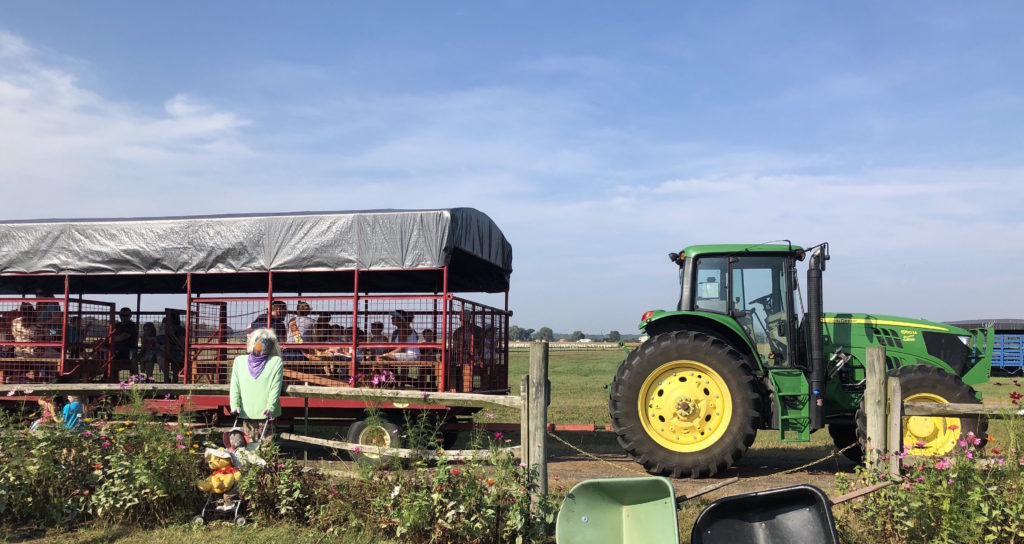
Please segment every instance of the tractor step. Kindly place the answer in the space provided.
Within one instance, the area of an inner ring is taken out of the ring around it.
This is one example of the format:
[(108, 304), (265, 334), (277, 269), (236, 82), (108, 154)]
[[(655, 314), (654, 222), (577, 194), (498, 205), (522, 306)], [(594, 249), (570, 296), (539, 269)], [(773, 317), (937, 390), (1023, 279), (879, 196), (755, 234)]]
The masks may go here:
[(778, 425), (781, 441), (785, 443), (792, 442), (808, 442), (810, 434), (809, 387), (805, 374), (800, 369), (769, 369), (769, 375), (774, 393), (775, 411), (779, 418)]

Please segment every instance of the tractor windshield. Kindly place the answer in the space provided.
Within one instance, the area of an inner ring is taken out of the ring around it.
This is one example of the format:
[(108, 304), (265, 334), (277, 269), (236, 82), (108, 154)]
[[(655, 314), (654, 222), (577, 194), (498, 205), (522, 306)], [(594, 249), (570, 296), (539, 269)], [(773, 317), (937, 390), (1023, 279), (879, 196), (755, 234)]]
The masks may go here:
[(733, 259), (731, 270), (732, 278), (730, 296), (732, 305), (730, 309), (736, 312), (738, 322), (755, 345), (760, 355), (774, 365), (786, 364), (788, 352), (788, 298), (786, 294), (785, 259), (778, 257), (759, 257), (746, 256)]
[(696, 279), (697, 283), (694, 300), (694, 309), (724, 313), (728, 311), (727, 289), (726, 284), (728, 265), (728, 259), (724, 257), (712, 257), (708, 258), (699, 258), (696, 263)]

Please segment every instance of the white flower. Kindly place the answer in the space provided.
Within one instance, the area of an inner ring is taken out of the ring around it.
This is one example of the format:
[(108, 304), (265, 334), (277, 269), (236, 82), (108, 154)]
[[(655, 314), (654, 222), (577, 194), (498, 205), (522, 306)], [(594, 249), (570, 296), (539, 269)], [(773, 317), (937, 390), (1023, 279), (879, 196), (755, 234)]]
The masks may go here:
[(396, 485), (393, 490), (390, 496), (392, 500), (393, 499), (395, 498), (400, 494), (401, 486), (401, 485)]

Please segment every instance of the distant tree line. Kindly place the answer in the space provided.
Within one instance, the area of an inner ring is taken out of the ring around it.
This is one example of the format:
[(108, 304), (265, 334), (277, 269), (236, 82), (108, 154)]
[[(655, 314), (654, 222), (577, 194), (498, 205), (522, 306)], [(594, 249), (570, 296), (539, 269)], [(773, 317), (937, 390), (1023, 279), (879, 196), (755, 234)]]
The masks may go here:
[[(520, 327), (516, 325), (512, 325), (509, 329), (509, 336), (511, 341), (528, 341), (532, 340), (543, 341), (554, 341), (554, 334), (551, 328), (545, 326), (538, 329)], [(618, 330), (612, 330), (604, 336), (603, 340), (609, 342), (619, 342), (622, 337)], [(576, 342), (587, 337), (581, 330), (575, 330), (569, 336), (569, 340)], [(594, 340), (601, 340), (603, 339), (599, 337)]]

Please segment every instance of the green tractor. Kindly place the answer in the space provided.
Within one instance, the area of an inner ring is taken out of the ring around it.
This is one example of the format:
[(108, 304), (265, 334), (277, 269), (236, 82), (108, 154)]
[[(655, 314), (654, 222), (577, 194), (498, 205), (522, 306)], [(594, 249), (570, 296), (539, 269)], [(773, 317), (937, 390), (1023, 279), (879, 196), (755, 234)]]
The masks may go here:
[[(899, 377), (905, 401), (952, 403), (980, 402), (980, 395), (971, 386), (989, 380), (993, 331), (965, 329), (922, 320), (872, 314), (822, 313), (822, 274), (829, 259), (827, 243), (805, 249), (788, 244), (758, 245), (696, 245), (669, 256), (680, 267), (681, 296), (675, 311), (654, 310), (644, 313), (639, 327), (650, 337), (630, 353), (618, 369), (611, 388), (609, 403), (612, 426), (625, 450), (651, 474), (697, 478), (713, 476), (735, 463), (753, 442), (758, 429), (776, 429), (782, 442), (808, 441), (811, 433), (826, 426), (837, 447), (853, 460), (859, 461), (866, 442), (866, 419), (863, 406), (865, 347), (885, 346), (888, 374)], [(984, 441), (988, 424), (984, 418), (910, 417), (905, 421), (903, 442), (916, 455), (944, 455), (969, 431)], [(804, 313), (796, 266), (809, 255), (807, 274), (807, 309)]]

